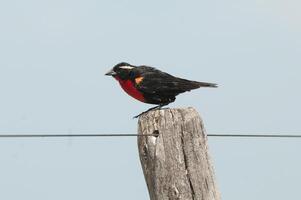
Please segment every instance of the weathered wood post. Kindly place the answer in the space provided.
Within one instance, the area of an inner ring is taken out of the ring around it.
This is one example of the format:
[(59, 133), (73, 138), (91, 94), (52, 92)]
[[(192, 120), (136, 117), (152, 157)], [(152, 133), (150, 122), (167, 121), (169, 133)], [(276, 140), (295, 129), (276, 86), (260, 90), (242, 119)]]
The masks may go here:
[(158, 137), (152, 136), (142, 137), (138, 137), (138, 144), (140, 159), (151, 200), (220, 200), (220, 196), (217, 188), (212, 165), (208, 154), (207, 139), (202, 121), (196, 110), (192, 108), (184, 109), (167, 109), (152, 111), (140, 117), (138, 124), (138, 134), (148, 134), (159, 133)]

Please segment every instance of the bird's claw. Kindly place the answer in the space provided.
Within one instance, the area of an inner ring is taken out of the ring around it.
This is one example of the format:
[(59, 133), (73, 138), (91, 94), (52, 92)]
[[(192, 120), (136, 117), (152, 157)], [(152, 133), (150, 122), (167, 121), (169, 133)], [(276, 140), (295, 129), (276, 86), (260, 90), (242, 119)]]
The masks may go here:
[(162, 107), (168, 105), (166, 104), (161, 104), (163, 105), (159, 105), (151, 108), (146, 111), (143, 112), (133, 117), (133, 119), (135, 119), (149, 112), (150, 111), (156, 110), (160, 110)]
[(142, 115), (146, 113), (147, 112), (143, 112), (133, 117), (133, 119), (136, 119)]

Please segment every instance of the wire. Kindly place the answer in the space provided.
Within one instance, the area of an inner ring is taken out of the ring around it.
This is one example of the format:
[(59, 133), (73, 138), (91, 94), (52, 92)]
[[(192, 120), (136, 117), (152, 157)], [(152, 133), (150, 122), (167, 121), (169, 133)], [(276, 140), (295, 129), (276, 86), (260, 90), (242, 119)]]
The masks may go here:
[(0, 134), (0, 138), (38, 138), (57, 137), (130, 137), (135, 136), (133, 137), (140, 136), (158, 136), (158, 134)]
[[(0, 134), (0, 138), (54, 138), (75, 137), (142, 137), (155, 136), (156, 138), (159, 134)], [(208, 137), (226, 137), (247, 138), (301, 138), (301, 135), (297, 135), (289, 134), (288, 135), (284, 134), (207, 134)]]
[(243, 138), (243, 137), (247, 138), (245, 137), (258, 138), (301, 138), (301, 135), (294, 135), (288, 134), (290, 135), (282, 134), (209, 134), (206, 136), (215, 137), (239, 137)]

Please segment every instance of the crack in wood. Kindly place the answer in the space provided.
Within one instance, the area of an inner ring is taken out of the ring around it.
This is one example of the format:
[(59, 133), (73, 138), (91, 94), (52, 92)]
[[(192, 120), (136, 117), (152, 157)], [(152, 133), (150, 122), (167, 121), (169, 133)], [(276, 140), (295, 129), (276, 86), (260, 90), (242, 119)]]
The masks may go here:
[[(186, 175), (188, 183), (189, 181), (189, 186), (191, 191), (192, 197), (193, 200), (195, 200), (195, 194), (191, 180), (189, 171), (188, 166), (188, 162), (186, 154), (184, 148), (182, 149), (184, 162), (185, 170), (187, 171)], [(181, 141), (183, 147), (184, 147), (184, 143), (183, 136), (182, 134)], [(183, 135), (183, 132), (182, 133)]]

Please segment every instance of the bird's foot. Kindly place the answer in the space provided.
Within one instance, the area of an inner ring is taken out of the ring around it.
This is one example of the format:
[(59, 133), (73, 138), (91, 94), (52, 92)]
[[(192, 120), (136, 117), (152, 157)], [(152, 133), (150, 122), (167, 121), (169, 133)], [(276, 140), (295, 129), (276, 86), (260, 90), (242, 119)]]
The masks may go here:
[(159, 105), (151, 108), (133, 117), (133, 119), (137, 118), (149, 112), (149, 111), (158, 110), (159, 110), (164, 106), (168, 104), (161, 104), (163, 105)]
[(133, 119), (135, 119), (147, 113), (148, 112), (150, 111), (145, 111), (133, 117)]

